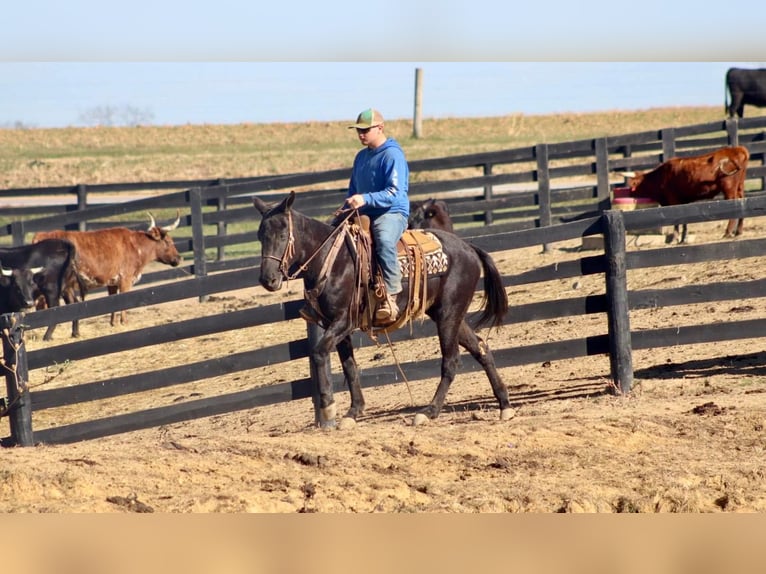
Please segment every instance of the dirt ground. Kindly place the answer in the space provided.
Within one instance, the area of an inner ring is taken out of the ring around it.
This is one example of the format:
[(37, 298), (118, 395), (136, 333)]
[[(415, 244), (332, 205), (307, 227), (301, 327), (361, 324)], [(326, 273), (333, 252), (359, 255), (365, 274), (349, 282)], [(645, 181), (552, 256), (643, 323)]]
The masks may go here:
[[(432, 398), (437, 378), (365, 390), (368, 411), (353, 430), (314, 429), (312, 402), (308, 399), (67, 445), (4, 449), (0, 478), (0, 511), (40, 513), (117, 513), (140, 512), (199, 513), (319, 513), (680, 512), (766, 512), (766, 478), (763, 463), (766, 440), (766, 352), (760, 339), (636, 351), (633, 358), (636, 379), (633, 392), (625, 398), (612, 393), (608, 356), (599, 356), (501, 369), (515, 409), (515, 418), (503, 423), (484, 374), (459, 371), (441, 417), (420, 428), (411, 426), (414, 411)], [(59, 375), (39, 370), (30, 373), (30, 384), (54, 388), (209, 358), (306, 336), (301, 320), (274, 326), (254, 328), (67, 364)], [(309, 373), (306, 359), (149, 393), (40, 412), (33, 417), (36, 429), (291, 380)], [(218, 295), (203, 304), (193, 300), (129, 311), (129, 325), (111, 329), (107, 316), (83, 321), (83, 338), (298, 297), (302, 286), (294, 282), (277, 294), (267, 294), (261, 287)], [(756, 299), (637, 311), (630, 316), (633, 330), (764, 317), (762, 302)], [(766, 263), (759, 257), (743, 261), (629, 272), (629, 288), (636, 289), (763, 277)], [(599, 316), (507, 325), (484, 335), (495, 348), (579, 337), (606, 332), (606, 317)], [(602, 278), (591, 277), (509, 288), (510, 304), (603, 293)], [(581, 256), (579, 241), (553, 244), (548, 254), (535, 247), (495, 255), (502, 272), (513, 273)], [(435, 340), (395, 345), (393, 352), (399, 361), (439, 357)], [(362, 368), (395, 362), (390, 348), (363, 348), (356, 355)], [(720, 241), (724, 222), (690, 225), (693, 242)], [(53, 343), (41, 342), (41, 333), (29, 333), (29, 349), (68, 342), (68, 327), (60, 326)], [(745, 238), (762, 234), (766, 221), (745, 221)], [(336, 394), (339, 413), (346, 412), (348, 397), (346, 392)], [(630, 249), (649, 248), (648, 238), (639, 238)]]

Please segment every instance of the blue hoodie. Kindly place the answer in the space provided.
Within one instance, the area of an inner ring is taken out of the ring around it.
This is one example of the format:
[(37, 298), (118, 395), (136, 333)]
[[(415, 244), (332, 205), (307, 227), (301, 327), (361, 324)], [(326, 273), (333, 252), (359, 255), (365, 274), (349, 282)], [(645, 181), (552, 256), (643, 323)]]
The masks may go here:
[(357, 194), (363, 194), (366, 204), (358, 211), (373, 218), (390, 211), (409, 217), (409, 200), (408, 195), (409, 169), (403, 150), (395, 139), (389, 138), (374, 151), (366, 147), (359, 151), (355, 158), (349, 185), (348, 197)]

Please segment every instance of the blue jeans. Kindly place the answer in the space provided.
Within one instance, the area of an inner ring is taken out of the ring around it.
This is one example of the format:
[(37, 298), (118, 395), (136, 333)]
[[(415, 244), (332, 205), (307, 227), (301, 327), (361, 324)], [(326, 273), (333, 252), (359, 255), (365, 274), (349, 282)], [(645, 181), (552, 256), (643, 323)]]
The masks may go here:
[(401, 271), (397, 254), (397, 243), (406, 229), (408, 222), (406, 217), (399, 213), (385, 213), (374, 219), (371, 223), (371, 229), (374, 241), (377, 258), (386, 288), (387, 292), (392, 295), (402, 292)]

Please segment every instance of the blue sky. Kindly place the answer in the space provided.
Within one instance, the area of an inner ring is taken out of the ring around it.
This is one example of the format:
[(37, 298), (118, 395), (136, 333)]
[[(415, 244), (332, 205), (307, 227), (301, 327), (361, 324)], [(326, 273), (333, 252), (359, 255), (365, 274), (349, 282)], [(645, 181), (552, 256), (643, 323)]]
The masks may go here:
[(412, 117), (415, 68), (423, 69), (423, 113), (425, 117), (484, 116), (645, 108), (678, 105), (720, 105), (723, 111), (724, 73), (729, 66), (766, 67), (766, 42), (762, 41), (763, 6), (747, 0), (734, 10), (700, 10), (697, 4), (649, 1), (625, 6), (586, 0), (582, 3), (542, 3), (478, 2), (455, 4), (406, 3), (396, 0), (377, 5), (333, 1), (322, 3), (260, 3), (242, 0), (222, 0), (202, 6), (176, 0), (114, 4), (79, 0), (42, 1), (4, 5), (4, 31), (0, 38), (0, 126), (17, 122), (42, 128), (82, 124), (82, 114), (98, 106), (130, 107), (148, 111), (154, 124), (273, 122), (351, 119), (360, 109), (375, 105), (391, 118)]
[(509, 114), (538, 114), (695, 105), (720, 106), (723, 118), (725, 71), (731, 66), (756, 67), (758, 62), (359, 62), (55, 62), (0, 62), (0, 125), (22, 124), (33, 127), (59, 127), (84, 124), (88, 110), (106, 106), (118, 109), (129, 107), (150, 113), (150, 124), (161, 125), (285, 122), (352, 120), (358, 111), (371, 106), (380, 109), (389, 119), (413, 117), (415, 69), (422, 70), (423, 85), (422, 110), (425, 118), (499, 116)]

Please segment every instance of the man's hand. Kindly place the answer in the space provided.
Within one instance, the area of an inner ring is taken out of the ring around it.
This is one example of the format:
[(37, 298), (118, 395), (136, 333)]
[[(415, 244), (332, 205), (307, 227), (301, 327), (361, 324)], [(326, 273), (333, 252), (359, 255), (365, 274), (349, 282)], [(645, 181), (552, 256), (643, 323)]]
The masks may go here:
[(366, 204), (364, 197), (360, 194), (355, 194), (346, 199), (346, 205), (353, 209), (358, 209)]

